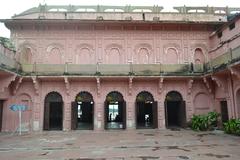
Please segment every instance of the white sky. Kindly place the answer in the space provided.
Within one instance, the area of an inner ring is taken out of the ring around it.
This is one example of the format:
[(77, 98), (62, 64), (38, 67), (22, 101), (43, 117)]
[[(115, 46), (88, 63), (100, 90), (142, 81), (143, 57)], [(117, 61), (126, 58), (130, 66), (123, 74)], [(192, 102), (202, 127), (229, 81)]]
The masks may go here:
[[(191, 6), (205, 6), (210, 5), (208, 6), (223, 7), (227, 6), (230, 7), (240, 7), (240, 1), (238, 0), (3, 0), (5, 1), (0, 3), (0, 19), (8, 19), (15, 14), (18, 14), (28, 9), (33, 7), (37, 7), (40, 3), (42, 4), (46, 3), (49, 5), (70, 5), (68, 4), (75, 5), (98, 5), (96, 4), (103, 5), (124, 5), (128, 4), (133, 5), (143, 5), (147, 6), (158, 5), (168, 9), (168, 10), (173, 6), (184, 6), (182, 5)], [(9, 30), (5, 28), (4, 24), (0, 23), (0, 36), (7, 37), (11, 36)]]

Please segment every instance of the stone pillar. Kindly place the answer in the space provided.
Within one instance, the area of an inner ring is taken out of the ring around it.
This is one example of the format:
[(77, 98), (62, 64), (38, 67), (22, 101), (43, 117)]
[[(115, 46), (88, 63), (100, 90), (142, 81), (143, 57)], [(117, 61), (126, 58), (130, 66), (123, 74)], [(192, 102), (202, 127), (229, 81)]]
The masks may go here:
[(67, 101), (66, 103), (65, 101), (63, 108), (64, 106), (63, 111), (63, 131), (70, 131), (71, 129), (71, 102)]
[[(33, 101), (32, 108), (32, 130), (35, 131), (40, 131), (40, 127), (43, 128), (42, 123), (40, 123), (44, 121), (41, 121), (41, 114), (42, 113), (44, 112), (44, 109), (41, 111), (40, 109), (41, 107), (44, 108), (44, 105), (44, 103), (40, 103), (39, 96), (36, 96), (36, 99), (34, 103)], [(42, 105), (43, 105), (42, 107), (41, 105)]]
[(166, 129), (166, 126), (165, 123), (166, 125), (165, 120), (165, 110), (164, 101), (160, 101), (159, 103), (158, 101), (158, 129)]
[(127, 118), (127, 124), (126, 128), (127, 130), (131, 130), (136, 128), (135, 115), (136, 117), (135, 113), (136, 115), (135, 110), (135, 103), (133, 102), (125, 102), (127, 103), (126, 106), (126, 110), (127, 114), (126, 112), (127, 116), (126, 114)]
[(94, 130), (104, 130), (104, 103), (96, 103), (94, 107)]

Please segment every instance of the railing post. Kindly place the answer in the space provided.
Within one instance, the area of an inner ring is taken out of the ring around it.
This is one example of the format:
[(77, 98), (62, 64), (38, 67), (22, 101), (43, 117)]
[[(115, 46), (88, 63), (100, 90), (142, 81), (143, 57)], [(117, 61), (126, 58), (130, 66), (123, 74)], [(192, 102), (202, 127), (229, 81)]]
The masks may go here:
[(133, 74), (133, 70), (132, 61), (129, 61), (130, 67), (130, 73)]
[(35, 75), (37, 71), (36, 62), (34, 62), (33, 67), (33, 73), (35, 73)]
[(64, 73), (68, 73), (68, 62), (66, 62), (65, 65)]
[(99, 73), (99, 62), (97, 62), (96, 67), (96, 73)]

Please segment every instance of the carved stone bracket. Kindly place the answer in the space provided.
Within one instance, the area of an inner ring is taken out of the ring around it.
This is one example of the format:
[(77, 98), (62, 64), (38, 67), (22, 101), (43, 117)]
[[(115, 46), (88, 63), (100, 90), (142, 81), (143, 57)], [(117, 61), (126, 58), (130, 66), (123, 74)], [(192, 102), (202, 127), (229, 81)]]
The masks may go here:
[(158, 93), (161, 94), (162, 93), (163, 85), (164, 78), (162, 76), (159, 80)]
[(67, 95), (70, 95), (70, 85), (68, 77), (64, 77), (64, 81)]
[(188, 94), (191, 94), (194, 80), (193, 79), (189, 79), (188, 82)]
[(35, 91), (36, 94), (39, 95), (39, 81), (38, 81), (36, 76), (32, 76), (33, 84)]
[(14, 81), (16, 79), (16, 75), (10, 75), (12, 76), (5, 77), (0, 79), (0, 85), (1, 83), (0, 88), (0, 92), (4, 92), (4, 89), (7, 88), (8, 88), (12, 81)]
[(225, 91), (224, 83), (220, 78), (215, 76), (211, 76), (211, 79), (216, 82), (217, 86)]
[(16, 94), (19, 87), (22, 82), (23, 77), (20, 77), (16, 82), (16, 83), (13, 89), (13, 94), (15, 95)]
[(231, 67), (229, 67), (229, 69), (232, 75), (235, 75), (240, 81), (240, 71), (235, 68)]
[(210, 94), (212, 91), (212, 90), (208, 81), (206, 77), (204, 77), (203, 80), (205, 84), (205, 85), (207, 88)]
[(98, 77), (96, 78), (97, 86), (97, 95), (100, 96), (100, 86), (101, 88), (100, 78)]
[(132, 89), (133, 81), (133, 77), (129, 77), (129, 95), (132, 95)]

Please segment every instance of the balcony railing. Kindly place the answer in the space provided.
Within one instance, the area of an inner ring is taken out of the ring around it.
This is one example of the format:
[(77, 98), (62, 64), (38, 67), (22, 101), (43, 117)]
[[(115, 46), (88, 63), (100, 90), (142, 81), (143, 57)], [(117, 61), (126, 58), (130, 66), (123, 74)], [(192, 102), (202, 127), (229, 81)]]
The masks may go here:
[(14, 71), (23, 75), (70, 75), (91, 76), (99, 75), (106, 76), (126, 76), (130, 75), (139, 76), (157, 76), (162, 75), (185, 76), (200, 75), (224, 68), (228, 65), (236, 62), (240, 60), (240, 46), (204, 64), (23, 64), (19, 65), (19, 63), (9, 57), (5, 56), (4, 54), (0, 53), (0, 67)]
[(203, 73), (203, 65), (192, 65), (195, 67), (191, 67), (191, 64), (85, 64), (30, 64), (22, 64), (22, 68), (23, 74), (27, 74), (48, 75), (78, 75), (91, 76), (95, 75), (110, 76), (126, 76), (130, 75), (141, 76), (155, 76), (172, 74), (173, 75), (189, 75)]

